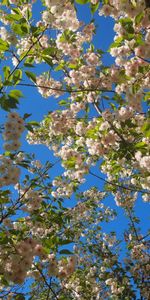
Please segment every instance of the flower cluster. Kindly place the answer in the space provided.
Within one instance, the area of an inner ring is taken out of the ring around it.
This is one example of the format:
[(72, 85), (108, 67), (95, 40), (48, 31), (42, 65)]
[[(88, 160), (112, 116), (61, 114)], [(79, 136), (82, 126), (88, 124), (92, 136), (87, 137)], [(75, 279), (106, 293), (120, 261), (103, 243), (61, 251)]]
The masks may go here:
[(63, 94), (63, 92), (61, 90), (62, 86), (60, 82), (53, 79), (54, 78), (47, 79), (42, 75), (36, 78), (36, 83), (40, 94), (45, 98), (52, 96), (56, 97), (57, 98)]
[(5, 141), (9, 141), (8, 142), (4, 144), (4, 149), (7, 151), (17, 151), (21, 144), (19, 140), (21, 136), (21, 135), (25, 128), (24, 124), (24, 120), (15, 112), (12, 112), (8, 114), (8, 120), (5, 124), (5, 130), (3, 134), (3, 137)]
[(17, 43), (17, 39), (15, 34), (12, 32), (8, 32), (6, 28), (2, 26), (1, 28), (0, 26), (0, 34), (1, 40), (2, 38), (5, 42), (6, 41), (11, 44), (14, 45)]
[(56, 1), (46, 0), (45, 3), (48, 9), (49, 10), (45, 10), (42, 15), (42, 18), (45, 24), (48, 24), (54, 28), (58, 28), (60, 30), (68, 30), (76, 31), (79, 27), (80, 24), (77, 18), (75, 9), (73, 5), (71, 5), (70, 1), (62, 0), (61, 2), (57, 0)]
[(43, 247), (35, 240), (31, 238), (29, 238), (25, 240), (20, 242), (15, 245), (14, 244), (15, 252), (15, 253), (10, 255), (8, 259), (6, 261), (4, 272), (6, 278), (11, 281), (15, 283), (19, 284), (23, 283), (27, 275), (27, 271), (31, 268), (34, 256), (40, 256), (44, 253), (43, 251)]
[(69, 276), (75, 271), (76, 260), (75, 256), (68, 257), (68, 259), (62, 259), (58, 261), (55, 259), (55, 255), (54, 254), (50, 254), (49, 256), (48, 254), (48, 262), (49, 260), (48, 268), (48, 272), (50, 276), (55, 276), (62, 280), (66, 279)]
[(2, 155), (0, 157), (0, 185), (1, 187), (6, 186), (12, 184), (16, 184), (18, 182), (20, 174), (20, 168), (17, 167), (13, 162), (13, 160)]
[[(26, 203), (24, 207), (23, 208), (24, 211), (29, 212), (34, 212), (34, 211), (39, 209), (41, 205), (42, 199), (42, 195), (40, 195), (39, 191), (33, 190), (30, 189), (30, 190), (26, 192), (24, 196), (25, 200), (25, 204)], [(23, 191), (22, 192), (23, 194)]]

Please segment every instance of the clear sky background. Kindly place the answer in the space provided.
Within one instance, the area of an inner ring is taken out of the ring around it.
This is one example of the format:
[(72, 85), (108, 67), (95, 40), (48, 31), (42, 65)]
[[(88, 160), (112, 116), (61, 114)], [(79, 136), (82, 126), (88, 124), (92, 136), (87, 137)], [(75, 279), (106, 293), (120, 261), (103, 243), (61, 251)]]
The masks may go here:
[[(36, 88), (30, 87), (17, 87), (23, 91), (24, 97), (20, 101), (19, 112), (22, 117), (25, 113), (32, 113), (32, 116), (28, 120), (32, 120), (41, 121), (46, 114), (50, 111), (57, 109), (57, 100), (52, 97), (45, 99), (41, 97)], [(96, 13), (94, 16), (95, 21), (97, 25), (97, 32), (93, 42), (96, 48), (99, 48), (105, 51), (107, 50), (109, 46), (113, 41), (114, 34), (113, 29), (114, 24), (113, 19), (109, 18), (101, 17)], [(113, 221), (110, 223), (104, 225), (105, 231), (117, 231), (118, 237), (122, 237), (122, 232), (127, 226), (127, 221), (124, 215), (123, 211), (120, 207), (116, 207), (115, 202), (111, 196), (106, 199), (106, 204), (113, 208), (117, 209), (118, 215), (117, 221)], [(33, 152), (36, 153), (36, 159), (40, 159), (43, 163), (48, 160), (52, 163), (58, 159), (53, 156), (51, 151), (45, 146), (41, 145), (29, 145), (22, 137), (22, 145), (21, 150), (31, 153)], [(143, 229), (143, 233), (145, 233), (148, 226), (148, 215), (147, 204), (143, 203), (139, 197), (137, 202), (136, 209), (137, 215), (141, 218), (142, 222), (141, 225)], [(78, 5), (78, 14), (79, 20), (85, 21), (85, 24), (94, 17), (90, 13), (88, 5), (83, 5), (85, 6)], [(84, 190), (94, 185), (98, 187), (101, 190), (103, 190), (103, 182), (90, 175), (86, 177), (87, 179), (86, 183), (81, 186), (80, 190)], [(58, 164), (50, 170), (50, 174), (52, 178), (61, 174), (62, 167)], [(41, 6), (38, 0), (34, 7), (34, 15), (35, 21), (39, 19), (41, 10)], [(45, 71), (45, 65), (43, 64), (42, 66), (38, 65), (33, 69), (30, 70), (38, 75)], [(103, 62), (105, 65), (109, 65), (113, 63), (113, 60), (108, 53), (104, 57)], [(5, 120), (6, 113), (1, 110), (0, 115), (1, 121), (1, 125)], [(66, 205), (71, 206), (74, 204), (74, 199), (66, 201)], [(93, 168), (93, 172), (100, 175), (100, 172), (98, 168), (97, 169)], [(2, 145), (3, 141), (1, 140), (0, 147), (1, 145), (1, 153), (3, 152)], [(0, 68), (2, 68), (4, 64), (2, 62)], [(28, 79), (26, 79), (26, 83), (29, 83)], [(10, 68), (13, 68), (12, 64)], [(46, 65), (46, 71), (48, 69)]]

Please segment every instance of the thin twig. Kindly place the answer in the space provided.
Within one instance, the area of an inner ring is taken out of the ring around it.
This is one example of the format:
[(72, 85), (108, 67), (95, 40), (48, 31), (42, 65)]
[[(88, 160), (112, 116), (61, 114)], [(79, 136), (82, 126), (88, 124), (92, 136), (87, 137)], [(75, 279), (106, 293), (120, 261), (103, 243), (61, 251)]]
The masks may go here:
[(89, 170), (89, 174), (90, 174), (95, 177), (109, 184), (123, 189), (135, 192), (144, 193), (150, 194), (150, 192), (144, 191), (130, 187), (128, 185), (128, 187), (115, 183), (111, 182), (96, 174), (90, 171)]
[(106, 92), (115, 93), (115, 91), (114, 90), (110, 90), (99, 88), (100, 89), (96, 88), (80, 89), (75, 89), (75, 90), (71, 88), (71, 89), (55, 88), (54, 88), (47, 86), (39, 85), (35, 84), (23, 83), (19, 83), (16, 85), (20, 86), (24, 86), (33, 87), (42, 88), (50, 90), (58, 91), (63, 92), (73, 93), (86, 92), (95, 92), (93, 91)]
[[(24, 198), (24, 197), (27, 192), (29, 191), (32, 186), (33, 183), (31, 181), (31, 184), (29, 186), (21, 196), (19, 197), (11, 208), (12, 211), (12, 209), (16, 209), (18, 210), (24, 203), (20, 201)], [(7, 218), (11, 213), (9, 211), (4, 215), (2, 216), (0, 220), (0, 225), (3, 221), (3, 220)], [(52, 165), (52, 166), (48, 166), (43, 173), (43, 174), (40, 175), (42, 176), (38, 176), (40, 177), (36, 179), (38, 180), (43, 177), (44, 174), (45, 176), (45, 174), (49, 169), (50, 168), (55, 164)], [(39, 183), (40, 184), (42, 182), (42, 178)], [(17, 204), (19, 204), (18, 208), (17, 205)]]
[(34, 265), (37, 270), (38, 270), (44, 281), (46, 285), (53, 294), (54, 295), (56, 299), (58, 299), (57, 295), (54, 291), (51, 286), (51, 283), (49, 284), (46, 279), (43, 273), (40, 269), (35, 263)]
[(129, 218), (131, 222), (135, 235), (138, 242), (139, 242), (139, 239), (136, 227), (135, 226), (131, 213), (130, 209), (126, 208), (128, 215)]
[[(48, 26), (49, 25), (47, 25), (42, 32), (38, 38), (36, 39), (25, 53), (22, 58), (18, 60), (18, 64), (13, 68), (9, 75), (7, 79), (8, 80), (18, 68), (18, 67), (20, 64), (27, 56), (30, 51), (36, 44), (41, 38), (46, 30)], [(2, 85), (1, 89), (0, 87), (0, 92), (2, 92), (4, 85)]]

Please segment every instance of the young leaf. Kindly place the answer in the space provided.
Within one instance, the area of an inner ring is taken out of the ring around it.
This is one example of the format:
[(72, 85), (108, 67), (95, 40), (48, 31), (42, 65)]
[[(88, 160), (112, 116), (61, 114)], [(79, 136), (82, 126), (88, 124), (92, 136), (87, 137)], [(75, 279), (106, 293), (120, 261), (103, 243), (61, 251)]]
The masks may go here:
[(5, 41), (3, 41), (0, 37), (0, 51), (7, 51), (9, 48), (9, 44)]
[(25, 71), (26, 74), (29, 79), (35, 83), (36, 83), (36, 75), (34, 73), (29, 71)]
[(11, 90), (9, 94), (10, 96), (11, 97), (15, 99), (17, 99), (21, 97), (23, 97), (23, 95), (21, 91), (19, 90)]

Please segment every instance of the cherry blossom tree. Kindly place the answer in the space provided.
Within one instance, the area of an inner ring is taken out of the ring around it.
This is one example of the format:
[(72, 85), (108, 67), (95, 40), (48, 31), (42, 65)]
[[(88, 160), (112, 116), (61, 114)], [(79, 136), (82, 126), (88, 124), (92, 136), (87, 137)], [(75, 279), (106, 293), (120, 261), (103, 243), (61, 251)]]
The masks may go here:
[[(143, 201), (143, 218), (147, 209), (150, 196), (150, 116), (148, 108), (150, 97), (150, 2), (142, 0), (37, 0), (2, 0), (0, 6), (1, 25), (0, 30), (0, 57), (1, 61), (0, 98), (1, 108), (6, 115), (5, 121), (1, 123), (1, 134), (3, 149), (0, 158), (0, 299), (73, 300), (95, 300), (104, 299), (123, 300), (138, 299), (148, 300), (150, 296), (149, 290), (150, 252), (149, 231), (145, 232), (136, 210), (139, 201)], [(106, 66), (103, 61), (104, 49), (97, 49), (94, 43), (94, 37), (97, 33), (94, 13), (101, 18), (105, 17), (113, 19), (115, 36), (107, 52), (113, 59), (113, 65)], [(46, 113), (40, 123), (31, 117), (30, 109), (21, 115), (22, 97), (26, 97), (27, 88), (32, 88), (33, 94), (36, 88), (42, 101), (56, 101), (56, 108)], [(36, 153), (28, 152), (24, 147), (23, 138), (31, 145), (42, 145), (51, 150), (56, 158), (52, 163), (48, 160), (44, 163), (36, 159)], [(118, 206), (128, 224), (121, 234), (120, 238), (112, 228), (115, 221), (119, 225)], [(92, 19), (88, 24), (78, 19), (79, 10), (85, 6), (91, 11)], [(41, 13), (39, 19), (35, 16), (35, 7), (41, 6)], [(62, 165), (57, 168), (57, 176), (53, 177), (53, 168)], [(95, 178), (97, 185), (91, 185), (91, 178)], [(110, 230), (106, 230), (108, 222)]]

